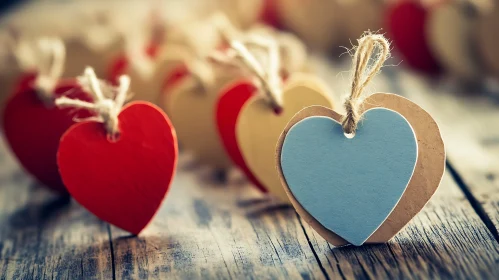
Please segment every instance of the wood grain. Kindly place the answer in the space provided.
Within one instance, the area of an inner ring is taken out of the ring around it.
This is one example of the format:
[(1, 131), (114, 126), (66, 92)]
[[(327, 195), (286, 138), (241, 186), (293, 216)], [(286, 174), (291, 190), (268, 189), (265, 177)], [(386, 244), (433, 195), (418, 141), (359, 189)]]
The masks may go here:
[(91, 279), (95, 278), (110, 279), (113, 273), (108, 228), (107, 224), (98, 220), (81, 207), (68, 198), (54, 196), (46, 190), (38, 187), (17, 165), (7, 152), (2, 140), (0, 147), (0, 252), (0, 279), (46, 279), (50, 278), (65, 279)]
[(117, 278), (127, 277), (136, 278), (148, 277), (155, 279), (175, 278), (188, 279), (206, 278), (213, 279), (241, 279), (251, 277), (256, 279), (319, 278), (324, 277), (293, 209), (270, 200), (249, 185), (223, 184), (202, 176), (199, 172), (194, 174), (184, 170), (177, 174), (172, 190), (159, 213), (148, 228), (137, 238), (130, 238), (127, 233), (114, 228), (112, 232), (117, 272)]
[(399, 71), (393, 79), (403, 90), (404, 95), (421, 105), (432, 114), (439, 124), (446, 144), (448, 156), (448, 168), (459, 184), (472, 204), (499, 242), (499, 131), (497, 127), (499, 120), (499, 101), (498, 96), (488, 92), (484, 89), (477, 89), (466, 92), (450, 86), (434, 86), (424, 78), (411, 73)]
[(442, 184), (437, 192), (423, 210), (409, 224), (406, 228), (387, 244), (371, 245), (359, 247), (349, 247), (335, 248), (330, 245), (305, 223), (305, 228), (313, 246), (328, 274), (339, 273), (346, 279), (362, 279), (366, 278), (383, 279), (403, 279), (407, 278), (424, 279), (444, 278), (449, 279), (496, 279), (499, 275), (499, 270), (496, 263), (499, 257), (499, 246), (450, 177), (445, 175)]

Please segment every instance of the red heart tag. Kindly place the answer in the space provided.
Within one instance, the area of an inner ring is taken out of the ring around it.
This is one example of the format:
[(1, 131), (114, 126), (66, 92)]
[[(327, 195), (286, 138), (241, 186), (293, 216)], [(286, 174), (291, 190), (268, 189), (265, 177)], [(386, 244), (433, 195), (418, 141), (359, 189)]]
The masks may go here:
[[(67, 192), (57, 169), (56, 156), (60, 138), (71, 125), (75, 124), (74, 117), (83, 118), (93, 116), (88, 110), (80, 110), (75, 117), (75, 109), (61, 109), (46, 104), (40, 100), (33, 85), (37, 74), (27, 74), (22, 77), (15, 91), (6, 105), (4, 112), (3, 125), (5, 137), (11, 149), (18, 159), (23, 168), (40, 182), (49, 188), (59, 192)], [(73, 79), (59, 82), (54, 91), (54, 98), (64, 95), (81, 100), (90, 100), (89, 96)]]
[(118, 121), (120, 133), (118, 139), (114, 141), (110, 140), (103, 124), (92, 121), (81, 122), (72, 126), (61, 138), (57, 160), (62, 178), (70, 193), (77, 201), (91, 212), (103, 220), (134, 234), (139, 234), (156, 213), (167, 193), (175, 171), (178, 155), (176, 133), (167, 116), (155, 105), (145, 102), (133, 102), (123, 108), (118, 117)]
[(255, 94), (257, 94), (257, 88), (251, 81), (245, 80), (241, 80), (228, 85), (223, 91), (217, 103), (216, 116), (217, 125), (220, 136), (226, 150), (234, 164), (240, 168), (251, 182), (259, 189), (264, 192), (268, 191), (256, 178), (246, 164), (237, 143), (236, 132), (236, 128), (237, 118), (244, 104)]
[(430, 50), (426, 34), (426, 24), (428, 16), (428, 8), (423, 6), (421, 3), (412, 1), (401, 1), (392, 5), (388, 10), (386, 17), (388, 33), (395, 47), (399, 51), (410, 66), (418, 70), (429, 73), (439, 73), (441, 68)]

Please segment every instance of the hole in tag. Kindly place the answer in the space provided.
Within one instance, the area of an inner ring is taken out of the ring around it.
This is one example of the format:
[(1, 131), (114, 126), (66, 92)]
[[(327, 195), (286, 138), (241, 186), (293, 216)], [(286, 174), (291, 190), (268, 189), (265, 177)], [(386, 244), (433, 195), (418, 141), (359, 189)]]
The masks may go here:
[(345, 137), (349, 139), (353, 139), (355, 137), (355, 133), (349, 133), (351, 134), (347, 133), (344, 133)]
[(283, 108), (279, 108), (281, 107), (277, 108), (273, 108), (274, 114), (277, 115), (281, 115), (283, 111)]
[(109, 134), (109, 132), (106, 136), (108, 141), (112, 143), (115, 143), (119, 141), (121, 136), (122, 135), (118, 132), (112, 135)]

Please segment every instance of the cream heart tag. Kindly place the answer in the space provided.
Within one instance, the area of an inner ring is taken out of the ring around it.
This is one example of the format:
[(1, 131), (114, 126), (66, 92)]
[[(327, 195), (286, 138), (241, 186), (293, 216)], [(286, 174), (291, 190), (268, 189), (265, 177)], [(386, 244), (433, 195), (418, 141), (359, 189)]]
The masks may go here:
[[(277, 173), (274, 167), (273, 152), (280, 133), (292, 116), (305, 107), (317, 104), (330, 107), (332, 103), (328, 97), (327, 90), (323, 83), (311, 75), (292, 75), (283, 87), (281, 58), (285, 57), (282, 45), (277, 36), (263, 33), (246, 37), (229, 38), (231, 49), (235, 58), (239, 59), (242, 68), (251, 73), (258, 92), (239, 104), (240, 108), (234, 109), (237, 113), (237, 120), (235, 124), (235, 136), (238, 148), (244, 160), (244, 166), (240, 166), (242, 170), (252, 174), (246, 174), (248, 178), (256, 179), (259, 186), (271, 191), (274, 195), (287, 202), (287, 197), (281, 186)], [(251, 51), (246, 45), (259, 46), (262, 52)]]
[(185, 151), (191, 152), (199, 162), (219, 169), (225, 169), (230, 167), (231, 163), (219, 138), (215, 120), (215, 115), (216, 103), (219, 97), (222, 87), (235, 78), (233, 75), (221, 75), (215, 70), (214, 75), (209, 78), (201, 78), (195, 74), (183, 79), (180, 84), (170, 91), (168, 99), (168, 109), (172, 122), (176, 129), (179, 141)]
[(236, 129), (237, 143), (247, 165), (259, 182), (272, 193), (284, 201), (289, 201), (287, 195), (282, 187), (277, 171), (276, 173), (274, 156), (276, 144), (282, 131), (291, 118), (301, 110), (309, 106), (315, 105), (319, 105), (332, 108), (333, 104), (330, 98), (327, 88), (322, 81), (312, 75), (304, 74), (297, 74), (291, 76), (285, 85), (282, 94), (282, 109), (278, 114), (270, 107), (267, 100), (260, 95), (255, 95), (246, 102), (239, 113), (236, 125)]

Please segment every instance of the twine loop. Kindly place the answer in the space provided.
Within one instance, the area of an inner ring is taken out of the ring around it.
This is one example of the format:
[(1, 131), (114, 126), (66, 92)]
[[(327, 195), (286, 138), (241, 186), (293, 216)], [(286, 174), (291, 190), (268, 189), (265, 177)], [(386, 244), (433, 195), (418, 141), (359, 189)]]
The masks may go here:
[[(87, 109), (97, 113), (97, 117), (91, 119), (104, 124), (107, 132), (111, 139), (116, 140), (119, 136), (119, 127), (118, 116), (120, 113), (125, 102), (130, 85), (130, 79), (127, 75), (120, 76), (118, 85), (116, 88), (108, 86), (103, 88), (92, 67), (87, 67), (84, 72), (84, 75), (78, 78), (79, 82), (84, 89), (88, 89), (93, 95), (95, 100), (93, 103), (75, 99), (68, 98), (64, 96), (56, 99), (55, 104), (60, 108), (67, 108), (69, 107)], [(103, 90), (114, 91), (105, 95)], [(104, 96), (112, 96), (112, 98), (108, 98)]]
[[(281, 63), (280, 58), (279, 44), (269, 35), (248, 33), (243, 35), (236, 31), (236, 30), (225, 17), (218, 17), (217, 23), (217, 27), (223, 38), (229, 43), (230, 49), (225, 55), (216, 55), (210, 56), (216, 61), (235, 66), (240, 66), (250, 72), (255, 76), (257, 84), (264, 94), (269, 102), (270, 106), (277, 112), (282, 110), (282, 80), (280, 76)], [(248, 49), (248, 45), (254, 45), (265, 49), (268, 60), (265, 65), (257, 59), (253, 53)], [(234, 63), (236, 61), (239, 63)]]
[[(381, 68), (390, 55), (390, 44), (384, 36), (379, 34), (372, 34), (368, 33), (358, 40), (358, 46), (353, 57), (353, 75), (350, 95), (344, 103), (346, 113), (342, 122), (342, 126), (345, 133), (349, 135), (354, 135), (356, 131), (358, 123), (360, 119), (359, 110), (359, 106), (362, 102), (361, 96), (363, 91), (369, 82), (380, 72)], [(370, 58), (374, 56), (374, 63), (370, 64)], [(379, 51), (375, 56), (374, 52), (377, 47)]]
[(60, 77), (63, 75), (66, 53), (64, 44), (61, 39), (45, 37), (39, 39), (35, 42), (29, 42), (26, 40), (21, 38), (12, 42), (12, 48), (13, 54), (20, 68), (25, 71), (36, 71), (37, 75), (34, 84), (38, 98), (46, 104), (52, 104), (54, 97), (54, 90)]

